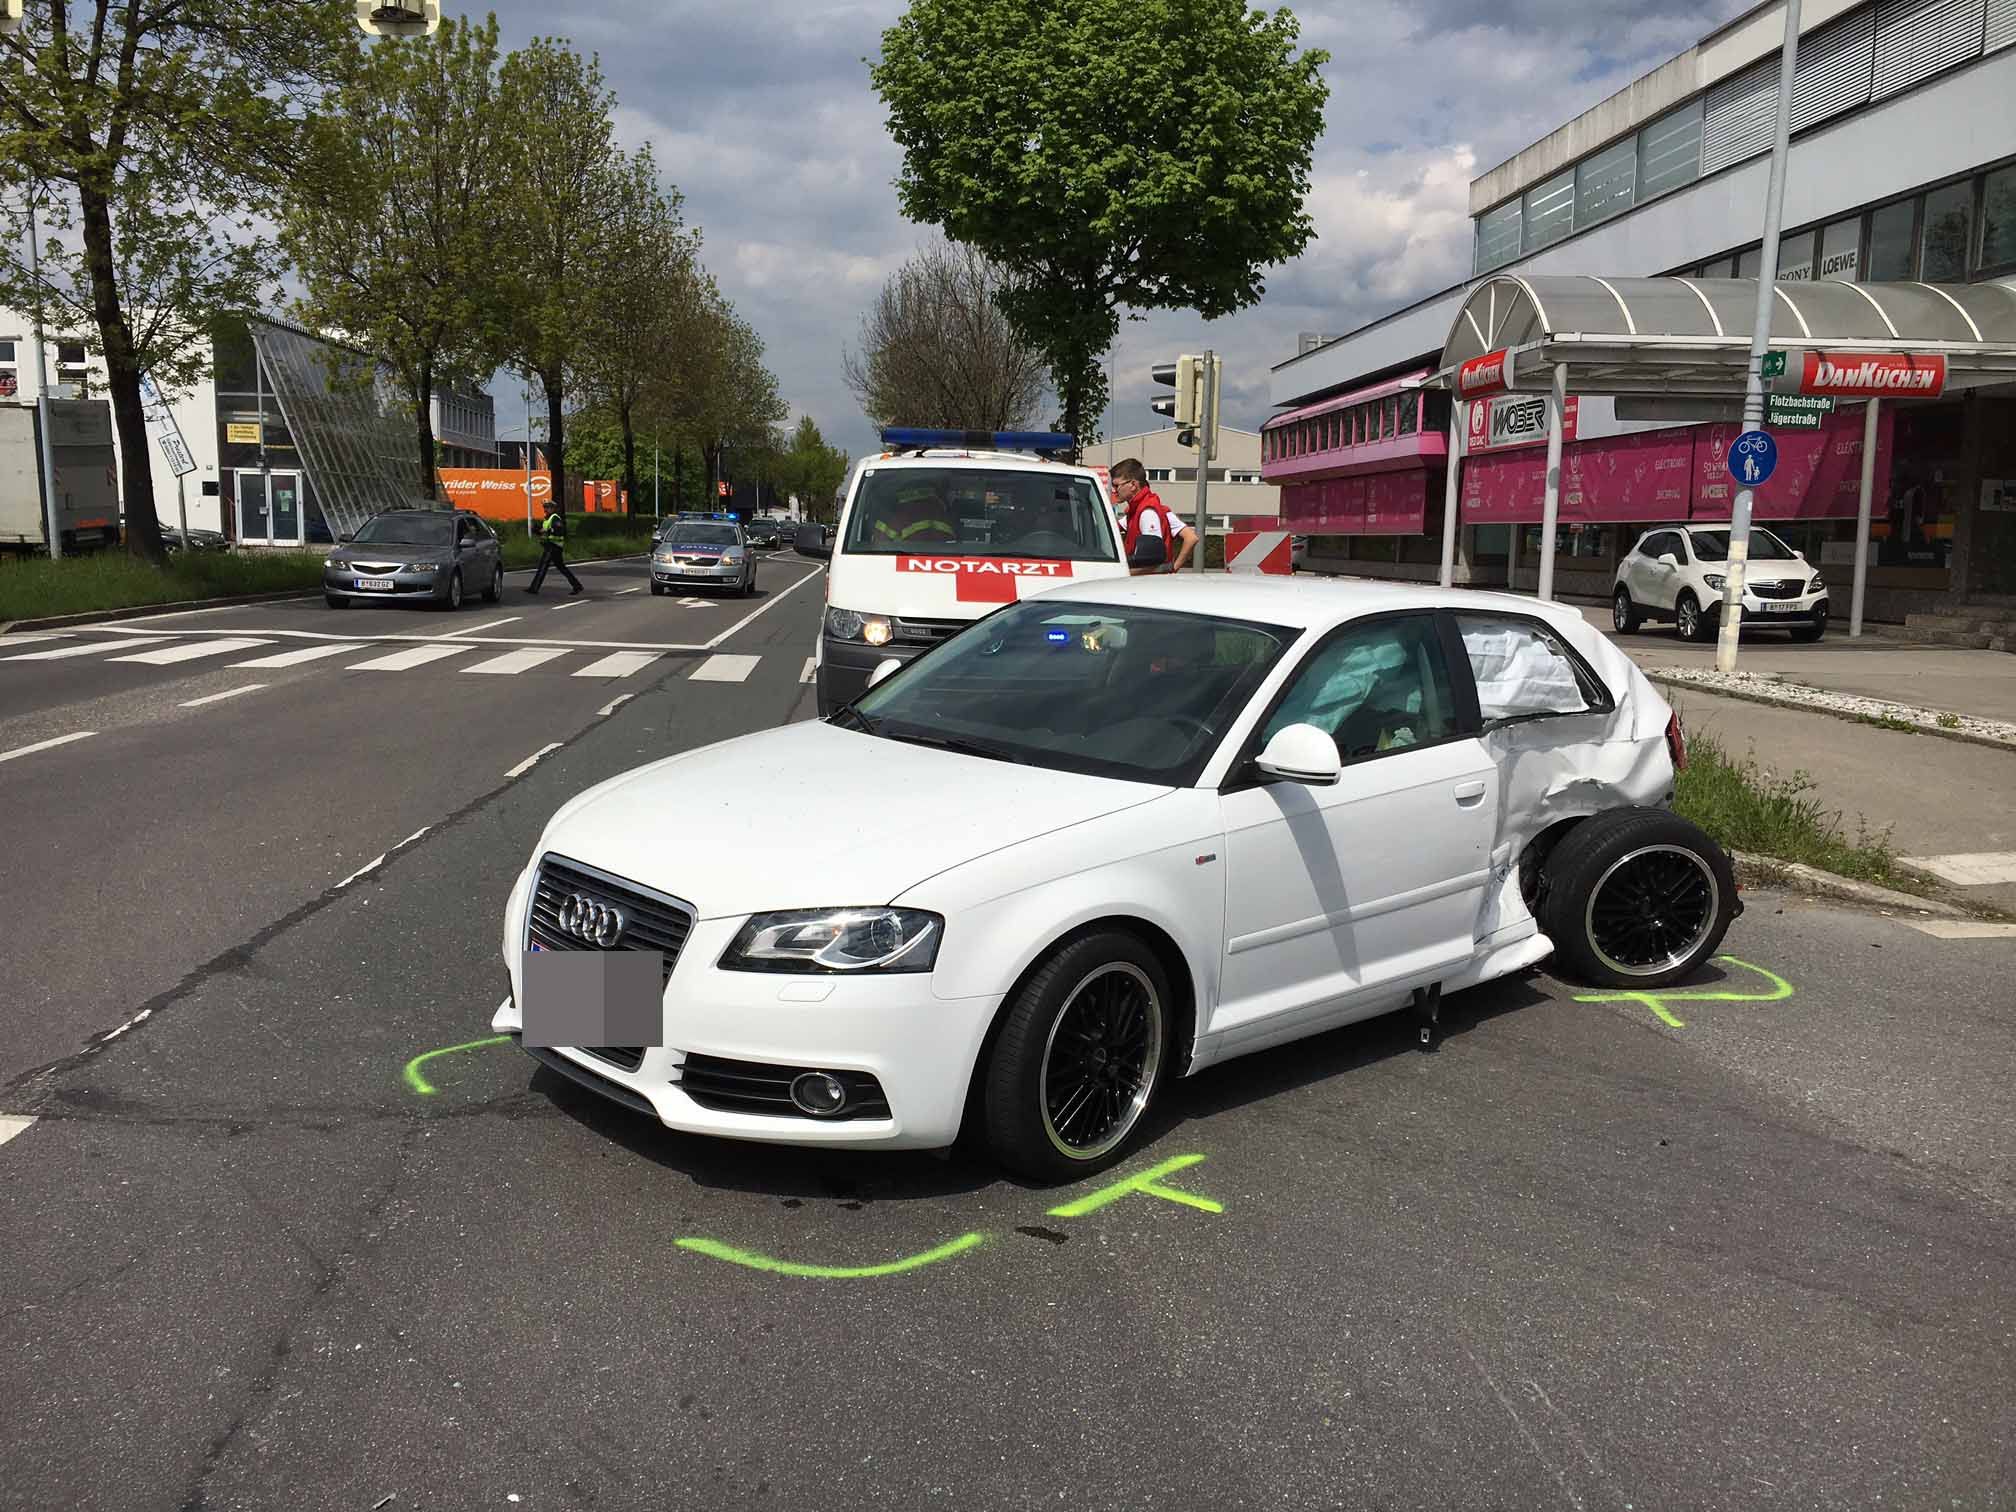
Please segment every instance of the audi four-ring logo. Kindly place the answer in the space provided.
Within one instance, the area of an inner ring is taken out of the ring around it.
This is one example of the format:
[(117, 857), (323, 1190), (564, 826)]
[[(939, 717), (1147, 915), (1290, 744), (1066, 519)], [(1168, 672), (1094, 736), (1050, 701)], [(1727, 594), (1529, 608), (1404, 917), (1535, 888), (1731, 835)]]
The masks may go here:
[(626, 924), (625, 917), (619, 909), (574, 892), (564, 899), (558, 912), (558, 922), (563, 931), (587, 943), (606, 949), (614, 946), (620, 939)]

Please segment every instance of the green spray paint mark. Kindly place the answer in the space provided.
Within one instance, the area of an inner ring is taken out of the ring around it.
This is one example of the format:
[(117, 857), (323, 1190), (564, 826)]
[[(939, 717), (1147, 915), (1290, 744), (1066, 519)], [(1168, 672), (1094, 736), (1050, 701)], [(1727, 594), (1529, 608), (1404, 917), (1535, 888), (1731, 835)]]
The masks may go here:
[(1212, 1213), (1222, 1213), (1223, 1205), (1209, 1198), (1159, 1184), (1162, 1178), (1202, 1162), (1206, 1157), (1202, 1154), (1188, 1154), (1174, 1157), (1136, 1175), (1110, 1185), (1072, 1202), (1048, 1209), (1048, 1216), (1071, 1218), (1083, 1216), (1116, 1201), (1132, 1192), (1138, 1192)]
[(813, 1265), (783, 1260), (701, 1237), (681, 1238), (676, 1241), (677, 1247), (771, 1274), (819, 1279), (853, 1279), (891, 1275), (919, 1269), (953, 1257), (984, 1243), (985, 1235), (979, 1232), (969, 1232), (947, 1243), (914, 1255), (876, 1265), (849, 1267)]
[(438, 1090), (420, 1073), (420, 1067), (434, 1058), (467, 1050), (505, 1043), (510, 1039), (510, 1035), (498, 1035), (429, 1051), (414, 1057), (406, 1063), (403, 1072), (405, 1082), (414, 1093), (424, 1096), (432, 1095)]
[(1636, 1002), (1649, 1009), (1666, 1024), (1675, 1028), (1685, 1027), (1685, 1023), (1664, 1005), (1671, 1002), (1776, 1002), (1793, 996), (1794, 989), (1787, 980), (1766, 969), (1724, 954), (1715, 958), (1718, 964), (1743, 968), (1760, 976), (1771, 984), (1771, 990), (1761, 993), (1703, 990), (1652, 993), (1648, 992), (1626, 991), (1575, 995), (1577, 1003)]

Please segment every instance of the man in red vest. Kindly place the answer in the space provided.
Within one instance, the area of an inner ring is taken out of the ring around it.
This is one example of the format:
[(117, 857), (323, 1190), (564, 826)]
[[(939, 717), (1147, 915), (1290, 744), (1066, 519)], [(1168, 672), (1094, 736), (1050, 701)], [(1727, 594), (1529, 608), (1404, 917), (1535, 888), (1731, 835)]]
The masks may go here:
[(1162, 540), (1164, 551), (1162, 564), (1130, 568), (1132, 575), (1182, 571), (1192, 556), (1198, 539), (1195, 529), (1182, 523), (1149, 487), (1145, 470), (1139, 459), (1127, 458), (1112, 465), (1111, 474), (1115, 494), (1126, 510), (1124, 552), (1131, 563), (1137, 546), (1144, 537)]

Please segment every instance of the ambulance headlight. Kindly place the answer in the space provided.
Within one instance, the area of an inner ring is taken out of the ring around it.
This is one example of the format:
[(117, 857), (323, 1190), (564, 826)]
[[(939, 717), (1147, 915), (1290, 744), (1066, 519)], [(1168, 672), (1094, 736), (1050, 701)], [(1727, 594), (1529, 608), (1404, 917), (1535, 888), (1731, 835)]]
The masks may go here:
[(861, 613), (841, 608), (829, 608), (826, 617), (826, 631), (836, 640), (865, 642), (869, 646), (887, 645), (893, 637), (893, 624), (887, 616)]

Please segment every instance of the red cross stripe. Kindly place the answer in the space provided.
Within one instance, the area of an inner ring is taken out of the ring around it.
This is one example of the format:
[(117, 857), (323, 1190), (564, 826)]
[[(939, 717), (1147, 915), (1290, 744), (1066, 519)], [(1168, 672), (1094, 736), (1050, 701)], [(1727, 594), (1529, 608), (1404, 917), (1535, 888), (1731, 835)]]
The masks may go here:
[(1000, 604), (1014, 602), (1018, 596), (1018, 579), (1029, 578), (1051, 580), (1072, 578), (1072, 564), (1068, 561), (927, 556), (898, 556), (897, 571), (953, 576), (957, 602)]

